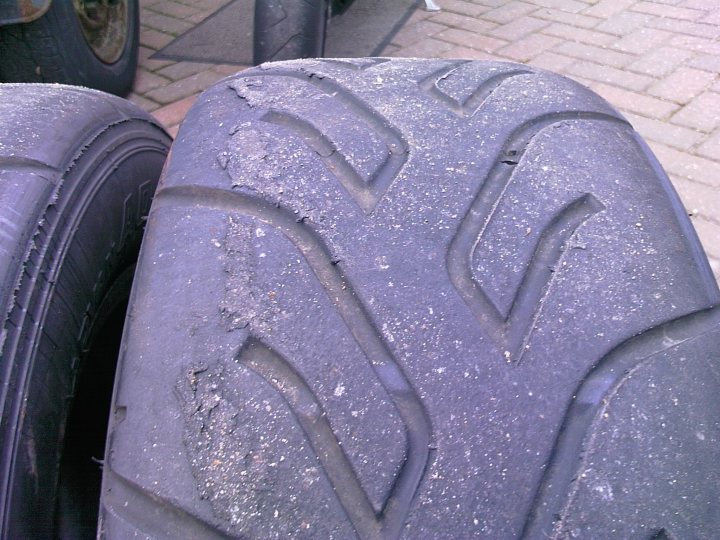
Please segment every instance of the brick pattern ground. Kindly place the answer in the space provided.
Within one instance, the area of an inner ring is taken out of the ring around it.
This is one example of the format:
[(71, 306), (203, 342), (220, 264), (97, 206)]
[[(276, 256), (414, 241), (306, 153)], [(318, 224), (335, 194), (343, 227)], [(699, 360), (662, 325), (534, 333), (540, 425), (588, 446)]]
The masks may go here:
[[(649, 144), (665, 168), (685, 204), (711, 262), (714, 273), (720, 282), (720, 0), (436, 0), (442, 12), (416, 11), (384, 51), (384, 55), (398, 57), (433, 57), (515, 61), (562, 73), (590, 87), (623, 112)], [(230, 0), (140, 0), (142, 22), (140, 63), (131, 100), (154, 114), (173, 134), (199, 92), (221, 78), (244, 67), (152, 60), (148, 57)]]

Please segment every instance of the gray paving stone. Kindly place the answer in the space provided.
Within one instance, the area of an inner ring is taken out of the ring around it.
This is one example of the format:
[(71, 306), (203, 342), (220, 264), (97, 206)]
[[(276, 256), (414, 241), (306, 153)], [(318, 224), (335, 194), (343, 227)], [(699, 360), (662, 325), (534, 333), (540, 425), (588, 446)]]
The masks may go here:
[(564, 71), (571, 75), (583, 77), (592, 80), (606, 83), (635, 91), (642, 91), (657, 80), (647, 76), (638, 74), (588, 61), (579, 61), (568, 68)]
[[(716, 130), (703, 144), (698, 147), (697, 153), (710, 159), (720, 162), (720, 130)], [(719, 198), (717, 208), (720, 208), (720, 200)], [(720, 198), (720, 189), (717, 194)]]
[(606, 47), (617, 40), (616, 36), (583, 28), (579, 28), (569, 25), (561, 23), (554, 23), (543, 29), (541, 33), (562, 38), (567, 41), (583, 43), (596, 46)]
[(668, 118), (673, 112), (679, 109), (679, 105), (668, 102), (639, 93), (597, 82), (593, 82), (590, 87), (613, 105), (622, 110), (660, 119)]
[(505, 4), (500, 7), (493, 9), (482, 14), (482, 19), (500, 24), (507, 24), (536, 10), (538, 6), (520, 1), (513, 1)]
[(624, 52), (641, 55), (654, 49), (671, 39), (675, 35), (668, 31), (650, 28), (641, 28), (636, 31), (626, 35), (619, 40), (612, 44), (612, 48)]
[(688, 151), (705, 139), (705, 135), (695, 130), (671, 124), (668, 122), (646, 117), (631, 113), (626, 112), (625, 116), (630, 121), (633, 126), (645, 139), (650, 140), (670, 146), (684, 151)]
[(510, 41), (514, 41), (548, 26), (550, 23), (541, 19), (530, 17), (522, 17), (514, 21), (500, 26), (490, 31), (489, 34), (498, 38)]
[(686, 104), (699, 95), (711, 85), (716, 78), (716, 74), (700, 70), (681, 66), (675, 71), (658, 83), (652, 86), (648, 90), (648, 94), (678, 103)]
[(716, 189), (720, 188), (720, 163), (693, 155), (687, 153), (650, 140), (648, 143), (668, 173), (679, 176)]
[(519, 62), (526, 62), (534, 58), (541, 53), (558, 45), (563, 41), (559, 38), (542, 34), (532, 34), (516, 41), (507, 46), (497, 50), (497, 54)]
[(693, 53), (684, 49), (680, 49), (672, 47), (661, 47), (653, 50), (627, 65), (627, 69), (659, 78), (665, 77), (675, 70), (678, 66), (684, 63), (693, 57)]
[(625, 66), (634, 61), (634, 56), (624, 53), (581, 43), (565, 42), (556, 48), (555, 52), (569, 56), (617, 68)]
[(673, 123), (705, 131), (710, 132), (720, 126), (720, 94), (712, 92), (705, 92), (696, 98), (676, 114), (672, 118)]
[(533, 13), (533, 17), (575, 26), (579, 28), (593, 28), (598, 26), (603, 20), (603, 19), (580, 14), (573, 12), (568, 12), (556, 9), (542, 9)]

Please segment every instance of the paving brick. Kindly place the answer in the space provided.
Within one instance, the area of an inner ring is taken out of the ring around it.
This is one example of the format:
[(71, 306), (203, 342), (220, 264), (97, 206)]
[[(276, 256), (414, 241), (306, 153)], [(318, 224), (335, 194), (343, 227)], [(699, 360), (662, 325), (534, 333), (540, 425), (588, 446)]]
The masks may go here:
[(209, 12), (213, 12), (227, 4), (233, 0), (176, 0), (183, 4), (198, 8)]
[(605, 83), (635, 91), (641, 91), (645, 89), (655, 81), (653, 78), (646, 76), (586, 61), (579, 61), (566, 69), (567, 73), (596, 81)]
[(138, 49), (138, 62), (141, 67), (150, 71), (155, 71), (173, 63), (172, 61), (150, 59), (150, 56), (154, 54), (156, 51), (147, 47), (140, 45)]
[[(478, 33), (486, 32), (498, 26), (497, 24), (479, 19), (446, 11), (441, 11), (430, 18), (429, 20), (450, 27), (458, 28)], [(403, 28), (403, 34), (405, 31)]]
[(716, 39), (720, 36), (720, 27), (712, 25), (694, 22), (684, 21), (673, 19), (657, 18), (649, 23), (651, 27), (662, 29), (678, 33), (707, 38)]
[(151, 4), (148, 10), (160, 13), (166, 15), (185, 20), (189, 17), (198, 13), (199, 9), (179, 3), (165, 0), (166, 1), (158, 1)]
[(712, 92), (705, 92), (696, 98), (673, 116), (672, 121), (674, 123), (708, 132), (712, 131), (720, 125), (720, 94)]
[(565, 72), (568, 66), (578, 61), (576, 59), (551, 52), (543, 52), (531, 60), (529, 63), (535, 67), (555, 72)]
[(632, 11), (655, 15), (662, 17), (690, 21), (695, 21), (702, 18), (707, 13), (703, 10), (693, 9), (671, 6), (654, 2), (642, 1), (630, 6)]
[(183, 20), (157, 13), (146, 11), (144, 14), (143, 25), (174, 36), (178, 36), (193, 27), (194, 25)]
[(643, 138), (664, 144), (682, 150), (688, 151), (704, 138), (703, 134), (692, 129), (674, 125), (668, 122), (642, 116), (625, 112), (626, 117)]
[(573, 26), (560, 23), (554, 23), (543, 29), (541, 33), (562, 38), (569, 41), (584, 43), (597, 46), (605, 47), (618, 40), (616, 36), (587, 29), (579, 28)]
[(577, 0), (532, 0), (533, 4), (547, 8), (552, 8), (571, 13), (577, 13), (587, 8), (588, 7), (586, 2)]
[(701, 53), (716, 55), (720, 55), (720, 42), (712, 39), (684, 35), (677, 35), (670, 40), (669, 45), (687, 49)]
[(602, 19), (588, 16), (576, 13), (569, 13), (561, 10), (553, 9), (541, 9), (532, 14), (534, 17), (551, 21), (559, 22), (581, 28), (593, 28), (602, 22)]
[(648, 28), (641, 28), (633, 32), (626, 35), (619, 40), (612, 44), (612, 48), (621, 51), (638, 55), (641, 55), (654, 49), (668, 41), (674, 34), (670, 32), (663, 30)]
[(222, 77), (222, 75), (211, 70), (208, 70), (174, 82), (160, 88), (155, 89), (147, 93), (147, 97), (161, 104), (168, 104), (204, 90)]
[(488, 11), (488, 7), (472, 3), (472, 2), (461, 0), (443, 0), (441, 7), (445, 10), (463, 15), (468, 15), (474, 17), (476, 17), (485, 12)]
[(411, 25), (413, 24), (429, 18), (438, 12), (430, 12), (423, 9), (416, 9), (407, 20), (405, 23), (405, 26)]
[(650, 140), (648, 144), (652, 149), (667, 172), (687, 179), (695, 181), (715, 189), (720, 188), (720, 163), (697, 156), (692, 155)]
[(241, 71), (250, 67), (251, 66), (236, 65), (224, 64), (212, 65), (212, 70), (224, 76), (234, 75)]
[(399, 33), (393, 38), (392, 42), (401, 47), (406, 47), (428, 37), (436, 34), (449, 28), (445, 25), (436, 23), (429, 20), (423, 20), (421, 21), (403, 28), (403, 32)]
[(586, 44), (566, 42), (556, 48), (555, 52), (569, 56), (594, 62), (618, 68), (626, 65), (633, 61), (634, 57), (628, 54)]
[(563, 41), (559, 38), (540, 34), (532, 34), (514, 42), (507, 46), (497, 50), (496, 53), (516, 61), (522, 62), (526, 62), (535, 57), (542, 52), (552, 48)]
[(642, 115), (657, 118), (664, 118), (668, 117), (680, 107), (676, 104), (667, 102), (638, 93), (597, 82), (593, 82), (590, 87), (617, 108)]
[(168, 84), (169, 80), (141, 68), (136, 71), (136, 73), (133, 85), (133, 91), (138, 94), (144, 94), (151, 90)]
[(583, 11), (583, 14), (596, 17), (607, 18), (623, 11), (632, 5), (637, 0), (600, 0), (592, 6)]
[(704, 16), (702, 20), (704, 22), (707, 24), (720, 25), (720, 9), (716, 9), (716, 10)]
[(506, 41), (487, 36), (483, 34), (478, 34), (464, 30), (455, 28), (451, 28), (435, 35), (437, 39), (446, 41), (456, 45), (472, 48), (487, 52), (492, 52), (508, 44)]
[(493, 36), (510, 41), (515, 41), (531, 33), (539, 30), (549, 25), (547, 21), (530, 17), (523, 17), (510, 23), (498, 27), (488, 32)]
[(155, 51), (161, 49), (170, 43), (174, 38), (173, 36), (150, 28), (143, 28), (140, 33), (139, 39), (140, 45), (144, 46)]
[[(717, 131), (701, 145), (697, 149), (698, 154), (713, 160), (720, 162), (720, 130)], [(720, 199), (718, 202), (717, 208), (720, 209)]]
[(720, 56), (716, 55), (704, 54), (693, 58), (689, 61), (688, 65), (698, 69), (704, 70), (714, 75), (720, 72)]
[(682, 7), (685, 7), (693, 9), (707, 9), (708, 5), (708, 0), (685, 0), (678, 4)]
[(442, 53), (441, 57), (444, 58), (455, 59), (453, 58), (462, 59), (492, 61), (502, 60), (502, 58), (486, 52), (466, 47), (457, 46)]
[(536, 5), (534, 5), (519, 1), (514, 1), (506, 3), (502, 6), (486, 12), (482, 15), (482, 19), (501, 24), (506, 24), (524, 16), (538, 9)]
[(433, 38), (428, 38), (409, 47), (401, 48), (391, 54), (393, 57), (424, 58), (428, 58), (441, 57), (443, 53), (453, 48), (453, 44)]
[(180, 124), (197, 98), (197, 94), (194, 94), (174, 102), (158, 109), (153, 112), (153, 116), (166, 128)]
[(627, 12), (622, 12), (608, 18), (597, 25), (595, 29), (601, 31), (621, 36), (625, 36), (634, 32), (641, 28), (645, 28), (658, 17), (641, 13)]
[(716, 77), (715, 74), (699, 70), (680, 66), (670, 75), (648, 89), (648, 94), (682, 104), (686, 104), (696, 96), (700, 94), (709, 87)]
[(627, 66), (629, 70), (657, 77), (662, 78), (668, 75), (678, 67), (692, 57), (693, 53), (687, 50), (670, 47), (660, 47), (648, 53)]

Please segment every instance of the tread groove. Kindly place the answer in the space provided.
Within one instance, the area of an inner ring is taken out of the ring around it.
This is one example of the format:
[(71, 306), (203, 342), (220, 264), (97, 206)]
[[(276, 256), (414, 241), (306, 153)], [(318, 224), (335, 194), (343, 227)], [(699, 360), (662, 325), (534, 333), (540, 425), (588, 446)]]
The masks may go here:
[(522, 69), (515, 69), (494, 75), (483, 82), (465, 100), (461, 102), (444, 93), (438, 86), (439, 82), (449, 77), (458, 69), (472, 61), (463, 61), (455, 64), (448, 70), (446, 66), (435, 72), (419, 83), (420, 87), (426, 91), (433, 97), (444, 105), (457, 116), (461, 118), (468, 118), (474, 116), (494, 91), (507, 80), (516, 76), (533, 74), (533, 71)]
[[(584, 221), (605, 207), (592, 194), (585, 194), (561, 211), (542, 235), (519, 287), (515, 294), (509, 315), (505, 316), (492, 301), (472, 275), (471, 268), (472, 256), (480, 243), (500, 201), (512, 179), (516, 164), (520, 162), (527, 146), (537, 134), (545, 128), (567, 120), (601, 121), (618, 123), (629, 127), (625, 121), (603, 113), (581, 112), (565, 112), (542, 115), (519, 126), (505, 143), (503, 152), (497, 160), (450, 243), (446, 263), (451, 282), (473, 313), (477, 321), (494, 339), (508, 360), (519, 362), (538, 316), (554, 274), (547, 266), (554, 266), (563, 255), (563, 245)], [(508, 155), (513, 155), (511, 164), (504, 158)]]
[[(104, 492), (103, 505), (107, 511), (122, 520), (136, 527), (142, 532), (154, 538), (175, 538), (174, 534), (182, 530), (187, 538), (227, 539), (231, 537), (222, 533), (213, 525), (204, 521), (184, 510), (173, 502), (152, 493), (108, 467), (105, 472), (109, 485)], [(168, 525), (174, 528), (173, 532), (162, 526)]]
[[(279, 230), (298, 248), (312, 269), (370, 363), (380, 382), (390, 397), (406, 427), (407, 441), (406, 458), (383, 510), (380, 537), (393, 538), (399, 536), (409, 511), (413, 498), (424, 475), (429, 458), (429, 447), (432, 437), (432, 427), (429, 416), (420, 398), (380, 334), (375, 328), (358, 296), (338, 265), (333, 263), (328, 249), (320, 236), (304, 223), (297, 221), (294, 214), (253, 196), (221, 189), (190, 185), (165, 188), (155, 195), (155, 209), (181, 205), (204, 206), (209, 208), (251, 216)], [(357, 530), (362, 537), (377, 537), (371, 531)], [(345, 508), (348, 515), (353, 515), (353, 510)], [(347, 501), (339, 499), (344, 508)], [(356, 500), (354, 504), (365, 504)]]
[[(369, 192), (371, 199), (370, 203), (356, 202), (368, 215), (376, 208), (393, 182), (398, 176), (407, 161), (409, 153), (409, 144), (399, 130), (392, 125), (389, 121), (368, 104), (342, 85), (325, 77), (321, 77), (314, 74), (284, 69), (269, 69), (264, 72), (254, 72), (252, 76), (269, 77), (285, 77), (297, 79), (320, 88), (324, 93), (332, 95), (349, 109), (360, 119), (368, 125), (384, 143), (388, 149), (388, 159), (373, 176), (370, 183), (373, 187)], [(277, 115), (281, 111), (272, 111)]]
[(654, 355), (668, 350), (717, 330), (720, 325), (720, 307), (714, 307), (677, 318), (650, 328), (618, 345), (608, 353), (592, 368), (579, 384), (567, 409), (549, 460), (526, 522), (521, 537), (528, 539), (550, 537), (557, 516), (563, 516), (564, 502), (572, 499), (571, 487), (574, 477), (589, 453), (589, 448), (583, 448), (594, 420), (603, 413), (614, 393), (637, 368), (652, 360)]

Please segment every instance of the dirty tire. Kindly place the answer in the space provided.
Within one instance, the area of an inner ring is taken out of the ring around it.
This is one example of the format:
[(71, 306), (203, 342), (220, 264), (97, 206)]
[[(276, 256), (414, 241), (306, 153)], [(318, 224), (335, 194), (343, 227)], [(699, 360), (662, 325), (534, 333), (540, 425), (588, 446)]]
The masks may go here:
[(123, 96), (132, 88), (137, 65), (139, 40), (139, 11), (138, 0), (128, 0), (128, 19), (125, 45), (119, 58), (114, 63), (105, 63), (95, 55), (85, 39), (77, 16), (74, 11), (72, 0), (54, 0), (45, 15), (32, 22), (0, 27), (0, 82), (29, 82), (62, 83), (89, 87)]
[(254, 61), (256, 65), (264, 62), (315, 57), (322, 57), (324, 52), (325, 34), (328, 15), (328, 0), (257, 0), (255, 4), (254, 35)]
[(225, 80), (203, 94), (187, 116), (155, 200), (133, 290), (106, 456), (101, 521), (107, 538), (137, 534), (170, 539), (181, 531), (190, 537), (299, 538), (674, 538), (711, 537), (720, 527), (720, 399), (720, 295), (696, 236), (664, 172), (629, 124), (601, 98), (568, 79), (520, 65), (458, 61), (362, 59), (353, 61), (304, 61), (269, 64)]
[[(87, 523), (79, 523), (81, 512), (68, 517), (59, 510), (62, 491), (64, 508), (77, 507), (73, 498), (85, 495), (66, 489), (74, 472), (61, 457), (66, 433), (90, 427), (68, 425), (67, 420), (85, 361), (96, 347), (93, 341), (117, 308), (126, 302), (144, 223), (169, 144), (168, 136), (145, 114), (124, 100), (95, 91), (62, 86), (8, 84), (0, 86), (0, 297), (3, 317), (0, 339), (0, 451), (0, 538), (54, 538), (61, 526), (69, 539), (87, 536)], [(84, 448), (67, 448), (67, 453), (84, 457), (94, 475), (99, 498), (99, 465), (90, 463), (91, 457), (102, 459), (105, 415), (98, 453), (86, 456)], [(100, 381), (94, 380), (90, 392), (100, 393)], [(115, 359), (99, 357), (99, 361), (113, 365)], [(108, 404), (112, 389), (112, 377), (106, 395)], [(97, 523), (97, 515), (87, 518)]]

